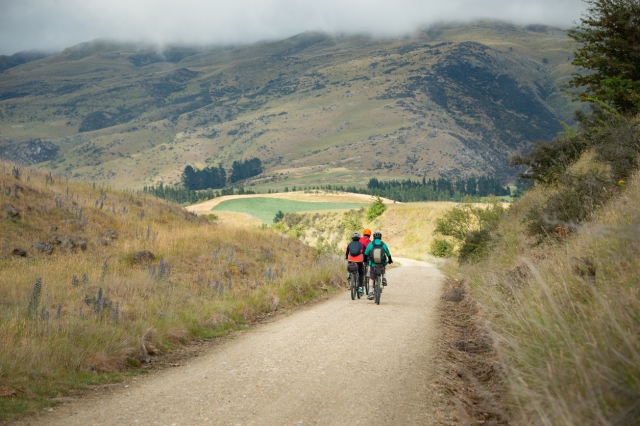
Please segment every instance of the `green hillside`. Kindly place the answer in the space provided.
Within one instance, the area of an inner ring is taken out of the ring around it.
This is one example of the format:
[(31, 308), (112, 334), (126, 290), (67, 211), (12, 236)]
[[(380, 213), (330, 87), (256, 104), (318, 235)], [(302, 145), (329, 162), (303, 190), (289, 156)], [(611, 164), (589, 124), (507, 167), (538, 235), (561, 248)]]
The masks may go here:
[(402, 39), (375, 39), (363, 36), (333, 36), (309, 32), (284, 40), (231, 48), (153, 47), (95, 41), (72, 47), (58, 54), (5, 70), (0, 76), (0, 156), (25, 162), (42, 163), (42, 167), (79, 179), (133, 188), (160, 182), (176, 184), (185, 165), (204, 166), (222, 164), (227, 168), (236, 160), (259, 156), (266, 171), (251, 182), (258, 189), (298, 184), (362, 184), (375, 174), (393, 178), (495, 173), (506, 177), (511, 172), (504, 162), (508, 155), (531, 145), (535, 140), (550, 140), (562, 129), (556, 119), (568, 119), (574, 106), (559, 91), (572, 71), (568, 39), (563, 31), (547, 27), (524, 28), (498, 23), (478, 23), (465, 26), (432, 28)]

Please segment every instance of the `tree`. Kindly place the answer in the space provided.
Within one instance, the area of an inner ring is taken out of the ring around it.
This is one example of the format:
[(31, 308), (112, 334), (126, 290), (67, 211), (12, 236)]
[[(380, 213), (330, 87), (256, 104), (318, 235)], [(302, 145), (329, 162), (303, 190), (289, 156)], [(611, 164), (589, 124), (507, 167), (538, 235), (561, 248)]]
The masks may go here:
[(276, 224), (280, 222), (285, 216), (284, 211), (283, 213), (280, 209), (275, 215), (273, 221), (274, 224)]
[(386, 206), (381, 198), (378, 195), (370, 206), (367, 212), (366, 217), (368, 221), (371, 221), (379, 216), (383, 214), (386, 209)]
[(584, 0), (587, 5), (587, 14), (581, 20), (581, 24), (568, 32), (569, 36), (582, 45), (576, 51), (572, 64), (592, 71), (585, 74), (574, 74), (568, 86), (585, 89), (577, 97), (582, 100), (588, 101), (594, 98), (609, 104), (624, 113), (632, 114), (640, 110), (640, 0)]

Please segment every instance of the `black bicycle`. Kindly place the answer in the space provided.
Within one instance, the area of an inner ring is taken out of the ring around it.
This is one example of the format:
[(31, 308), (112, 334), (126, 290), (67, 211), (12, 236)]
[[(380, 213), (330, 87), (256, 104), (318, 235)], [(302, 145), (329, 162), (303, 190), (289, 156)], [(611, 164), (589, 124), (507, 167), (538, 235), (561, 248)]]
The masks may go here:
[(382, 276), (384, 272), (384, 268), (380, 267), (380, 268), (376, 267), (374, 271), (375, 277), (376, 277), (374, 281), (374, 300), (377, 305), (381, 304), (380, 303), (381, 296), (382, 290)]
[(359, 274), (358, 269), (356, 263), (349, 263), (347, 268), (349, 272), (349, 282), (351, 297), (355, 301), (356, 295), (359, 300), (362, 294), (358, 290), (358, 284)]
[(369, 293), (369, 267), (368, 263), (365, 263), (364, 266), (364, 290), (364, 294), (368, 295)]

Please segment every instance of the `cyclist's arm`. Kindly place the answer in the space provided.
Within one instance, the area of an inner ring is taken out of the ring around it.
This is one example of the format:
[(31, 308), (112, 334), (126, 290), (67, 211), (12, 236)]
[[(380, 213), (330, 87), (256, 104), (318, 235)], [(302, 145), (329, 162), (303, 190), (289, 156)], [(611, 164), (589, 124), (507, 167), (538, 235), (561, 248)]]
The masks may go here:
[(389, 263), (392, 263), (392, 258), (389, 250), (386, 244), (387, 243), (383, 243), (383, 248), (386, 253), (389, 260)]

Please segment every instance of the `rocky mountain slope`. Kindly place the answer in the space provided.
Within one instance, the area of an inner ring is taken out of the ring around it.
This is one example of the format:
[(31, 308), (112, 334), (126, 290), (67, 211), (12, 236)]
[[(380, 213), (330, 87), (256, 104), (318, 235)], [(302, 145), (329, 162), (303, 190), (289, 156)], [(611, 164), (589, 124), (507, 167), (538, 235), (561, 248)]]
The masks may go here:
[[(287, 184), (364, 183), (372, 176), (405, 177), (428, 177), (491, 173), (508, 177), (510, 172), (504, 160), (513, 152), (525, 149), (536, 140), (550, 140), (562, 128), (556, 119), (570, 119), (571, 101), (559, 91), (572, 71), (568, 39), (562, 30), (546, 27), (520, 27), (496, 23), (478, 23), (466, 26), (432, 28), (403, 39), (375, 39), (364, 36), (333, 36), (308, 32), (286, 40), (236, 47), (151, 47), (96, 41), (75, 46), (55, 55), (5, 70), (0, 76), (0, 151), (7, 157), (28, 162), (41, 162), (43, 167), (79, 179), (135, 188), (159, 182), (176, 183), (184, 166), (229, 165), (235, 160), (259, 156), (265, 166), (265, 173), (251, 183), (263, 188)], [(36, 160), (22, 159), (33, 145), (49, 147)]]

